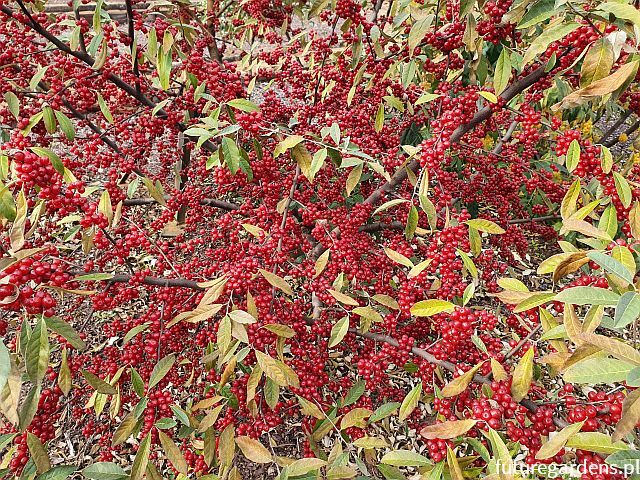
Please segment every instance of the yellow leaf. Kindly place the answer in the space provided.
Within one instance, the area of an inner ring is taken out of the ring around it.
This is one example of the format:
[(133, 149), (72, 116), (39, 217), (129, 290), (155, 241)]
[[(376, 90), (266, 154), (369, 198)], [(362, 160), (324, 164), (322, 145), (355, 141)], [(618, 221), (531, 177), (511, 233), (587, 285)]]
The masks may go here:
[(612, 436), (612, 440), (615, 442), (620, 440), (633, 431), (636, 425), (640, 420), (640, 389), (637, 389), (627, 394), (629, 395), (624, 399), (622, 407), (622, 414), (620, 419), (616, 425), (615, 430)]
[(324, 270), (325, 269), (329, 259), (330, 254), (330, 250), (328, 249), (320, 255), (316, 261), (315, 264), (314, 268), (315, 268), (314, 278), (318, 277)]
[(279, 289), (288, 295), (293, 295), (293, 292), (289, 284), (282, 278), (277, 275), (267, 271), (263, 269), (259, 269), (259, 271), (266, 280), (273, 286)]
[(235, 439), (236, 443), (246, 458), (256, 463), (270, 463), (273, 461), (272, 456), (268, 450), (258, 441), (247, 436), (240, 436)]
[(533, 371), (534, 349), (532, 346), (522, 357), (514, 370), (511, 391), (514, 401), (519, 402), (525, 397), (527, 396), (533, 377)]
[(466, 419), (468, 420), (462, 420), (448, 421), (441, 423), (437, 423), (423, 428), (420, 432), (422, 436), (428, 439), (443, 439), (443, 440), (455, 438), (465, 433), (475, 426), (476, 420)]
[(584, 424), (584, 420), (583, 422), (573, 424), (566, 427), (552, 437), (545, 443), (542, 446), (534, 458), (541, 460), (547, 459), (555, 456), (565, 445), (572, 436), (579, 432)]
[(366, 420), (373, 412), (366, 408), (354, 408), (345, 414), (341, 421), (340, 427), (342, 431), (343, 430), (354, 426), (362, 428), (366, 427)]
[(443, 397), (447, 398), (450, 397), (455, 396), (465, 391), (468, 386), (473, 380), (473, 378), (476, 373), (482, 366), (483, 362), (481, 362), (465, 373), (447, 384), (441, 391)]

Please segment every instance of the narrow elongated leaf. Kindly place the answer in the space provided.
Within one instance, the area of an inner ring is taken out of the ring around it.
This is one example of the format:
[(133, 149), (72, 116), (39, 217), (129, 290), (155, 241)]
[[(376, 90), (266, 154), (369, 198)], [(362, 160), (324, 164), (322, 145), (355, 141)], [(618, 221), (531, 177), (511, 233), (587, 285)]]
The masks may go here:
[(526, 397), (530, 388), (533, 377), (533, 370), (534, 350), (532, 346), (522, 357), (514, 370), (511, 391), (514, 401), (519, 402), (525, 397)]
[(545, 443), (541, 447), (535, 457), (537, 459), (542, 460), (550, 458), (556, 455), (566, 444), (569, 439), (574, 435), (579, 432), (584, 424), (584, 422), (581, 422), (569, 425), (553, 436)]
[(420, 432), (422, 436), (428, 439), (443, 439), (443, 440), (455, 438), (465, 433), (475, 426), (478, 421), (468, 419), (466, 420), (460, 420), (448, 421), (441, 423), (437, 423), (423, 428)]
[(415, 304), (411, 307), (411, 314), (419, 317), (432, 316), (444, 312), (450, 312), (454, 310), (456, 306), (452, 303), (444, 300), (431, 299), (427, 300), (420, 301)]
[(567, 288), (555, 296), (555, 300), (561, 302), (577, 305), (598, 305), (613, 306), (618, 303), (620, 296), (610, 290), (602, 288), (585, 286)]
[(597, 432), (581, 432), (572, 436), (568, 441), (566, 445), (567, 447), (579, 449), (597, 453), (610, 454), (620, 451), (629, 450), (629, 445), (619, 441), (614, 442), (608, 434)]
[(328, 347), (332, 348), (339, 344), (343, 340), (346, 335), (348, 331), (349, 325), (349, 318), (350, 317), (346, 316), (341, 319), (332, 327)]
[(79, 333), (70, 325), (58, 317), (45, 317), (45, 322), (48, 328), (65, 338), (73, 348), (81, 351), (86, 348), (86, 343), (81, 338)]
[(408, 418), (409, 416), (417, 406), (422, 392), (422, 383), (418, 383), (406, 396), (403, 401), (400, 407), (399, 415), (399, 419), (401, 422)]
[(172, 367), (176, 360), (175, 355), (171, 354), (162, 358), (158, 362), (154, 367), (151, 373), (149, 380), (149, 384), (148, 388), (151, 389), (157, 385), (166, 375)]
[(240, 436), (235, 439), (236, 443), (246, 458), (256, 463), (270, 463), (273, 461), (271, 453), (258, 441), (247, 436)]
[(159, 439), (167, 457), (175, 469), (182, 474), (186, 475), (188, 471), (188, 465), (180, 449), (170, 437), (160, 430), (158, 432)]
[(128, 476), (127, 472), (118, 465), (111, 462), (99, 462), (91, 465), (82, 470), (82, 475), (88, 479), (97, 480), (123, 480), (129, 477)]
[(26, 351), (26, 362), (27, 372), (31, 380), (35, 383), (41, 383), (46, 373), (49, 362), (50, 348), (47, 328), (44, 320), (40, 318), (29, 338)]
[(86, 370), (83, 370), (82, 374), (89, 385), (95, 389), (99, 393), (107, 395), (114, 395), (118, 392), (112, 385), (105, 381), (100, 378), (94, 374)]
[(147, 465), (149, 461), (150, 450), (151, 446), (151, 435), (152, 434), (148, 433), (140, 444), (133, 463), (131, 470), (130, 476), (130, 480), (142, 480), (145, 474)]
[(578, 362), (573, 365), (566, 370), (563, 375), (564, 380), (569, 383), (588, 384), (610, 384), (625, 381), (628, 375), (634, 368), (634, 364), (616, 359), (597, 357), (584, 359)]

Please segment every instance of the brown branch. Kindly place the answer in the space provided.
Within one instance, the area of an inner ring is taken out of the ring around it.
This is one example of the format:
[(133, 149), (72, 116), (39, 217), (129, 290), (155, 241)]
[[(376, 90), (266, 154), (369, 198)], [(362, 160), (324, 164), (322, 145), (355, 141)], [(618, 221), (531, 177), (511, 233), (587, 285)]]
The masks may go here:
[[(87, 53), (80, 51), (75, 51), (47, 30), (38, 22), (34, 18), (21, 0), (16, 0), (28, 20), (22, 23), (29, 28), (39, 34), (55, 46), (62, 52), (79, 60), (92, 68), (97, 61)], [(119, 76), (111, 72), (106, 72), (106, 79), (145, 106), (152, 109), (156, 107), (156, 103), (133, 86), (125, 81)], [(218, 149), (210, 140), (203, 142), (201, 148), (213, 154)], [(15, 13), (12, 9), (5, 5), (0, 5), (0, 11), (11, 18), (16, 19)], [(161, 118), (168, 118), (168, 113), (162, 108), (157, 111), (156, 115)], [(188, 127), (184, 124), (180, 122), (176, 122), (176, 127), (182, 132), (186, 131)], [(198, 137), (185, 136), (191, 141), (197, 141)]]
[[(209, 206), (221, 209), (222, 210), (233, 211), (238, 210), (242, 207), (237, 204), (225, 201), (210, 198), (206, 198), (199, 201), (199, 204), (205, 206)], [(123, 201), (123, 206), (140, 206), (157, 204), (158, 202), (154, 198), (146, 197), (141, 198), (127, 199)], [(169, 199), (168, 195), (166, 198)]]
[[(198, 285), (199, 282), (182, 278), (166, 278), (151, 276), (145, 276), (142, 281), (143, 284), (154, 286), (184, 288), (202, 291), (204, 288)], [(132, 275), (122, 274), (114, 274), (112, 277), (101, 281), (121, 283), (129, 283), (133, 277)], [(90, 272), (88, 273), (80, 271), (69, 272), (75, 276), (96, 274), (102, 272)]]
[[(418, 159), (414, 159), (396, 172), (390, 180), (371, 193), (364, 202), (366, 204), (376, 204), (384, 194), (392, 191), (408, 177), (408, 171), (417, 172), (420, 166)], [(531, 73), (510, 85), (500, 96), (505, 101), (509, 101), (544, 77), (548, 73), (545, 72), (546, 64), (539, 67)], [(451, 144), (459, 142), (464, 135), (475, 128), (476, 126), (490, 118), (493, 112), (491, 106), (486, 106), (477, 112), (469, 122), (457, 128), (451, 136), (449, 140)]]
[[(417, 347), (412, 347), (412, 353), (430, 363), (438, 366), (450, 372), (455, 373), (458, 369), (453, 363), (443, 360), (437, 359), (436, 357), (425, 350)], [(378, 333), (366, 332), (361, 332), (353, 328), (348, 330), (356, 335), (376, 341), (384, 342), (393, 346), (399, 346), (397, 340), (392, 337)], [(535, 413), (539, 407), (536, 403), (529, 399), (523, 399), (519, 403), (530, 411)], [(472, 378), (475, 383), (489, 385), (493, 382), (485, 376), (477, 374)], [(553, 422), (559, 428), (565, 428), (569, 423), (563, 418), (553, 416)]]
[(604, 144), (609, 138), (612, 135), (617, 131), (619, 127), (623, 125), (626, 121), (633, 113), (629, 110), (622, 115), (620, 117), (602, 136), (599, 143)]
[[(138, 79), (140, 78), (140, 74), (138, 62), (138, 57), (136, 48), (135, 35), (134, 14), (133, 9), (132, 0), (125, 0), (127, 15), (128, 30), (128, 34), (131, 44), (130, 50), (133, 64), (132, 69), (134, 74)], [(140, 93), (140, 82), (136, 79), (136, 91)]]
[[(637, 120), (637, 121), (628, 127), (623, 133), (627, 135), (627, 137), (632, 133), (639, 129), (640, 127), (640, 120)], [(607, 139), (609, 140), (602, 142), (602, 146), (603, 145), (607, 147), (612, 147), (618, 143), (619, 143), (619, 141), (620, 135)]]

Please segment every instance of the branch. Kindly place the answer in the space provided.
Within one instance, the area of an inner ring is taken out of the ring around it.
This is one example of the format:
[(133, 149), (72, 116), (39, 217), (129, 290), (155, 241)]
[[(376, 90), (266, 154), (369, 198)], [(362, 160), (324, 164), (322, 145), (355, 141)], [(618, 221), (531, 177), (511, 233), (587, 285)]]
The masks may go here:
[[(202, 291), (206, 289), (198, 285), (199, 282), (182, 278), (167, 278), (151, 276), (144, 276), (142, 283), (144, 284), (153, 286), (185, 288)], [(112, 278), (99, 281), (122, 283), (129, 283), (133, 277), (132, 275), (122, 274), (114, 274)], [(91, 272), (73, 271), (69, 273), (75, 276), (96, 274), (103, 273), (101, 272)]]
[[(438, 366), (450, 372), (455, 373), (458, 369), (453, 363), (443, 360), (437, 359), (436, 357), (425, 350), (417, 347), (412, 347), (412, 353), (430, 363)], [(376, 341), (381, 341), (393, 346), (399, 346), (398, 341), (389, 336), (381, 334), (369, 332), (361, 332), (353, 328), (348, 330), (356, 335)], [(536, 403), (529, 399), (523, 399), (519, 403), (530, 411), (535, 413), (539, 407)], [(491, 380), (484, 376), (477, 374), (472, 378), (475, 383), (490, 385), (492, 383)], [(554, 424), (559, 428), (563, 428), (568, 425), (567, 421), (560, 417), (553, 417)]]
[[(366, 204), (376, 204), (384, 194), (392, 191), (408, 177), (408, 171), (417, 172), (420, 166), (418, 159), (414, 159), (405, 166), (401, 168), (392, 176), (391, 180), (387, 182), (371, 193), (364, 202)], [(507, 102), (543, 78), (548, 73), (545, 72), (546, 64), (541, 66), (526, 76), (515, 82), (511, 85), (499, 96)], [(469, 122), (457, 128), (451, 136), (449, 140), (451, 144), (458, 143), (465, 134), (473, 129), (478, 125), (491, 117), (493, 111), (491, 106), (486, 106), (477, 112)]]
[[(637, 120), (637, 121), (628, 127), (623, 133), (627, 135), (627, 137), (632, 133), (636, 131), (640, 126), (640, 120)], [(609, 148), (615, 145), (619, 142), (619, 138), (620, 136), (619, 135), (608, 139), (607, 141), (602, 142), (602, 146), (603, 145)]]
[[(91, 67), (97, 62), (91, 55), (82, 51), (75, 51), (47, 30), (39, 23), (35, 20), (29, 11), (24, 5), (22, 0), (16, 0), (20, 6), (28, 21), (22, 22), (27, 27), (39, 34), (55, 46), (62, 52), (79, 60)], [(125, 81), (119, 76), (111, 72), (105, 72), (105, 78), (145, 106), (154, 109), (157, 104), (133, 86)], [(6, 5), (0, 5), (0, 11), (6, 15), (19, 21), (16, 17), (14, 11)], [(217, 149), (211, 141), (207, 140), (200, 147), (213, 154)], [(168, 113), (162, 108), (158, 110), (156, 115), (162, 118), (168, 118)], [(176, 122), (176, 127), (183, 132), (189, 128), (184, 124), (180, 122)], [(185, 136), (191, 141), (197, 141), (198, 137)]]
[[(206, 206), (210, 206), (218, 208), (223, 210), (232, 211), (238, 210), (242, 207), (237, 204), (225, 201), (210, 198), (206, 198), (199, 201), (200, 205)], [(156, 199), (148, 197), (142, 197), (144, 198), (126, 199), (123, 202), (123, 206), (140, 206), (156, 204), (158, 203)], [(168, 199), (171, 197), (167, 196), (164, 198)]]
[(623, 125), (626, 121), (633, 113), (629, 110), (622, 115), (620, 117), (601, 137), (600, 142), (602, 144), (609, 139), (609, 137), (617, 131), (619, 127)]

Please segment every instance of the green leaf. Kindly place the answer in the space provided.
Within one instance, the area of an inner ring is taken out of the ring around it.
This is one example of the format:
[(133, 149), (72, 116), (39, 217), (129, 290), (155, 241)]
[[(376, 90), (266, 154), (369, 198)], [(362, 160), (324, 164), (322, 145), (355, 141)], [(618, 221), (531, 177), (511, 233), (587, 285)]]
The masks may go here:
[(615, 56), (613, 46), (607, 37), (602, 37), (595, 42), (588, 51), (583, 60), (580, 77), (580, 87), (585, 87), (595, 81), (599, 80), (608, 76), (615, 61)]
[(605, 209), (602, 214), (599, 220), (597, 228), (605, 232), (612, 238), (614, 238), (618, 230), (618, 226), (617, 213), (615, 208), (613, 204), (609, 204)]
[(522, 65), (525, 66), (541, 53), (547, 50), (548, 46), (552, 43), (561, 39), (582, 25), (575, 22), (569, 22), (567, 23), (562, 23), (546, 29), (532, 41), (524, 56)]
[(41, 383), (36, 383), (31, 388), (27, 394), (19, 413), (19, 427), (20, 431), (24, 431), (31, 423), (37, 412), (41, 393)]
[(611, 437), (607, 434), (596, 432), (580, 432), (570, 438), (566, 445), (568, 447), (597, 453), (608, 454), (629, 450), (629, 446), (626, 444), (620, 441), (613, 443)]
[(150, 375), (148, 388), (151, 389), (157, 385), (166, 375), (175, 363), (176, 359), (175, 354), (171, 354), (162, 358), (158, 362), (154, 367)]
[(224, 159), (231, 173), (235, 175), (239, 169), (240, 163), (240, 152), (234, 140), (229, 137), (223, 137), (221, 144), (221, 148)]
[(41, 474), (51, 470), (51, 461), (44, 446), (38, 437), (30, 432), (27, 432), (27, 444), (30, 455), (36, 466), (37, 472)]
[(43, 119), (46, 131), (51, 134), (55, 132), (57, 127), (56, 121), (55, 114), (53, 110), (50, 106), (45, 106), (43, 109)]
[(89, 385), (93, 388), (99, 393), (107, 395), (114, 395), (118, 392), (112, 385), (87, 370), (83, 370), (81, 373)]
[(7, 91), (4, 95), (5, 102), (7, 103), (10, 113), (14, 116), (16, 120), (19, 119), (19, 115), (20, 107), (19, 101), (16, 95), (12, 91)]
[(399, 416), (399, 421), (402, 422), (407, 419), (416, 407), (420, 399), (422, 392), (422, 383), (418, 383), (405, 397), (400, 407)]
[(628, 182), (622, 175), (614, 171), (613, 173), (616, 191), (619, 197), (621, 202), (626, 209), (630, 206), (632, 199), (632, 192)]
[(100, 93), (97, 93), (97, 96), (99, 107), (103, 115), (107, 121), (108, 121), (111, 125), (114, 121), (113, 117), (104, 99)]
[(328, 347), (332, 348), (339, 344), (347, 334), (349, 326), (349, 318), (350, 317), (346, 316), (341, 319), (332, 327)]
[(412, 451), (402, 450), (395, 450), (384, 455), (380, 461), (381, 463), (394, 466), (427, 466), (433, 464), (425, 457)]
[(397, 402), (389, 402), (382, 405), (376, 409), (369, 419), (367, 423), (371, 424), (382, 419), (387, 417), (391, 415), (398, 410), (401, 404)]
[(73, 124), (69, 118), (62, 112), (56, 110), (55, 113), (56, 118), (61, 129), (69, 141), (73, 140), (75, 137), (75, 130)]
[(630, 371), (636, 367), (632, 364), (618, 359), (599, 357), (592, 357), (580, 361), (571, 366), (564, 372), (563, 377), (565, 381), (570, 383), (591, 384), (611, 384), (624, 381), (627, 377)]
[[(0, 338), (0, 393), (3, 389), (8, 380), (11, 368), (11, 363), (10, 359), (9, 352), (3, 341)], [(0, 446), (0, 451), (2, 448)]]
[(16, 219), (17, 211), (16, 205), (12, 194), (8, 186), (3, 185), (0, 181), (0, 215), (8, 220), (12, 222)]
[(144, 323), (136, 326), (132, 328), (128, 331), (123, 339), (123, 344), (127, 345), (126, 344), (137, 335), (142, 332), (146, 331), (149, 327), (150, 323), (146, 322)]
[(556, 0), (540, 0), (528, 9), (517, 26), (518, 29), (524, 29), (541, 23), (555, 15), (558, 11), (555, 7)]
[(249, 100), (241, 98), (237, 98), (227, 102), (228, 105), (236, 109), (246, 112), (253, 112), (261, 110), (257, 105)]
[(574, 139), (570, 144), (566, 156), (566, 166), (569, 172), (572, 172), (578, 166), (580, 159), (581, 150), (578, 141)]
[(76, 467), (73, 465), (59, 465), (42, 474), (37, 476), (35, 480), (63, 480), (67, 478), (76, 471)]
[(31, 79), (29, 83), (29, 88), (32, 92), (33, 91), (37, 90), (38, 85), (46, 73), (49, 67), (50, 66), (46, 66), (44, 67), (39, 69), (34, 75)]
[(633, 283), (633, 277), (629, 270), (621, 263), (617, 260), (610, 256), (598, 251), (590, 251), (586, 256), (599, 265), (605, 270), (615, 275), (629, 283)]
[(509, 53), (504, 46), (496, 64), (494, 78), (494, 89), (496, 95), (500, 95), (508, 85), (511, 77), (512, 64)]
[(586, 286), (568, 288), (562, 291), (555, 296), (554, 300), (560, 302), (578, 305), (598, 305), (613, 306), (618, 303), (620, 296), (610, 290), (602, 288)]
[(110, 462), (99, 462), (91, 465), (82, 470), (82, 475), (88, 479), (97, 480), (124, 480), (128, 478), (128, 474), (117, 464)]
[(66, 339), (73, 348), (81, 351), (86, 348), (86, 343), (81, 338), (79, 333), (70, 325), (58, 317), (54, 316), (55, 317), (45, 317), (45, 322), (48, 328)]
[(637, 320), (640, 316), (640, 295), (635, 292), (625, 292), (620, 298), (616, 307), (614, 319), (614, 324), (615, 328), (624, 328)]
[(598, 10), (604, 12), (612, 14), (617, 18), (629, 21), (635, 25), (640, 27), (640, 12), (632, 5), (619, 2), (607, 2), (596, 6)]
[(416, 21), (411, 27), (407, 41), (408, 48), (411, 55), (415, 49), (420, 43), (428, 32), (435, 17), (433, 14), (430, 14)]
[(26, 351), (26, 366), (29, 377), (35, 384), (40, 384), (45, 377), (49, 362), (50, 348), (47, 328), (44, 320), (40, 318), (29, 338)]
[(616, 452), (608, 456), (605, 460), (606, 463), (619, 469), (625, 471), (632, 471), (639, 473), (637, 469), (640, 462), (640, 451), (636, 450), (625, 450)]
[(61, 160), (58, 155), (49, 149), (41, 147), (29, 147), (38, 156), (47, 158), (51, 161), (52, 165), (57, 172), (61, 174), (65, 174), (64, 173), (65, 168)]
[(349, 390), (346, 395), (342, 404), (343, 407), (350, 405), (358, 401), (365, 391), (366, 381), (360, 380), (353, 384), (353, 385)]
[(419, 217), (418, 216), (418, 211), (415, 205), (411, 205), (408, 215), (407, 219), (407, 223), (405, 227), (405, 238), (408, 240), (412, 239), (418, 224)]
[(382, 129), (384, 125), (385, 116), (384, 105), (385, 104), (381, 103), (378, 108), (375, 118), (374, 124), (374, 128), (377, 133), (379, 133)]
[(131, 470), (130, 480), (142, 480), (145, 474), (147, 465), (149, 460), (150, 449), (151, 445), (151, 433), (148, 433), (143, 440), (140, 445), (135, 457)]

